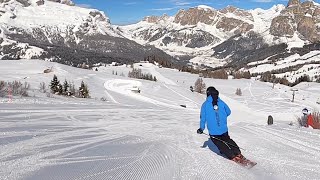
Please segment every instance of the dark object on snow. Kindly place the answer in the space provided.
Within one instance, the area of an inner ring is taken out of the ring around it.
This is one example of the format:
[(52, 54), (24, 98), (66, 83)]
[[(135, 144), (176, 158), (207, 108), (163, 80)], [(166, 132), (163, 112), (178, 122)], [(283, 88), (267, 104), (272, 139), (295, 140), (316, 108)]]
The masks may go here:
[(194, 92), (194, 90), (193, 86), (190, 86), (190, 91), (193, 92)]
[(182, 107), (186, 108), (186, 105), (179, 105)]
[(267, 120), (268, 125), (272, 125), (273, 123), (273, 118), (270, 114), (268, 117), (268, 122)]
[(131, 89), (132, 92), (137, 93), (141, 93), (140, 87), (139, 89), (137, 86), (133, 86)]
[(45, 68), (44, 73), (49, 73), (53, 72), (53, 67), (50, 68), (46, 69)]
[(197, 131), (198, 134), (203, 134), (203, 131), (200, 127)]

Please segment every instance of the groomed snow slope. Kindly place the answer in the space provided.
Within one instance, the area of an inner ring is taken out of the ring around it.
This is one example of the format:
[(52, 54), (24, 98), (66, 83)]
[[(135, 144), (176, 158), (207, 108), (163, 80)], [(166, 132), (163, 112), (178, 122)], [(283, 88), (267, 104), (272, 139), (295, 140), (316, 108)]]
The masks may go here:
[[(0, 98), (0, 179), (5, 180), (23, 179), (28, 180), (57, 180), (68, 179), (72, 180), (139, 179), (238, 179), (280, 179), (319, 179), (320, 153), (320, 131), (287, 124), (295, 121), (295, 116), (300, 115), (302, 108), (319, 109), (319, 105), (315, 103), (315, 97), (319, 96), (320, 85), (312, 83), (299, 85), (295, 103), (290, 102), (291, 98), (290, 88), (278, 85), (273, 90), (271, 84), (250, 80), (221, 80), (205, 79), (206, 84), (214, 86), (220, 91), (222, 99), (229, 104), (232, 114), (229, 119), (229, 133), (242, 149), (243, 155), (259, 163), (251, 171), (241, 167), (219, 155), (218, 150), (205, 135), (197, 135), (196, 130), (199, 125), (199, 109), (206, 96), (190, 92), (189, 87), (194, 84), (198, 76), (158, 67), (148, 64), (141, 64), (142, 71), (153, 73), (159, 78), (158, 83), (112, 75), (112, 71), (125, 74), (131, 69), (126, 67), (100, 67), (98, 71), (83, 70), (45, 61), (0, 61), (0, 80), (16, 80), (31, 82), (30, 98), (15, 97), (10, 104), (7, 98)], [(42, 74), (43, 69), (53, 67), (54, 72), (62, 82), (66, 78), (75, 82), (78, 87), (82, 79), (88, 83), (92, 98), (87, 100), (59, 97), (49, 98), (37, 91), (40, 82), (49, 83), (54, 74)], [(273, 115), (275, 124), (271, 126), (266, 125), (268, 115)], [(132, 86), (139, 86), (141, 93), (136, 95), (130, 90)], [(243, 96), (234, 95), (236, 88), (242, 88)], [(99, 101), (103, 96), (109, 101)], [(179, 106), (186, 105), (186, 109)]]

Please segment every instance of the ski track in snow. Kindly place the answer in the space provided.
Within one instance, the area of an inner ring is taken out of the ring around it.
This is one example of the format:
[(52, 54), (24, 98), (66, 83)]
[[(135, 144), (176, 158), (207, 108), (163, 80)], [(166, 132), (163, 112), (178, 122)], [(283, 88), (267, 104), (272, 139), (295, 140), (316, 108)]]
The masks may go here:
[[(220, 90), (222, 99), (226, 101), (232, 110), (232, 115), (229, 119), (229, 131), (233, 139), (243, 148), (242, 152), (248, 158), (258, 163), (255, 167), (249, 170), (241, 167), (220, 155), (217, 149), (208, 137), (204, 135), (197, 135), (195, 131), (199, 125), (199, 109), (205, 97), (201, 95), (189, 92), (189, 85), (197, 78), (186, 74), (180, 76), (173, 71), (163, 69), (159, 72), (153, 68), (148, 71), (154, 73), (173, 73), (165, 76), (173, 79), (162, 78), (163, 82), (153, 82), (138, 80), (113, 78), (105, 79), (105, 74), (89, 74), (85, 71), (80, 75), (75, 76), (80, 80), (86, 77), (95, 82), (93, 91), (107, 96), (108, 102), (103, 102), (96, 100), (81, 101), (68, 98), (55, 99), (45, 98), (35, 101), (28, 99), (15, 100), (10, 104), (1, 99), (0, 108), (0, 180), (63, 180), (89, 180), (122, 179), (139, 180), (168, 179), (185, 180), (206, 179), (210, 180), (231, 179), (259, 180), (308, 179), (318, 179), (320, 175), (320, 152), (319, 131), (287, 125), (291, 119), (285, 119), (295, 111), (300, 111), (301, 107), (300, 103), (312, 104), (311, 98), (304, 101), (297, 99), (298, 104), (289, 102), (290, 95), (282, 89), (272, 89), (254, 81), (234, 82), (205, 79), (207, 84), (213, 84)], [(270, 114), (280, 115), (273, 126), (266, 126), (266, 117)], [(56, 64), (55, 68), (59, 73), (69, 76), (70, 69), (66, 70), (66, 66)], [(243, 97), (234, 96), (234, 90), (244, 84), (248, 89), (243, 88)], [(130, 92), (134, 85), (142, 90), (140, 94)], [(187, 83), (183, 82), (187, 79), (192, 79)], [(188, 108), (180, 107), (184, 103)]]

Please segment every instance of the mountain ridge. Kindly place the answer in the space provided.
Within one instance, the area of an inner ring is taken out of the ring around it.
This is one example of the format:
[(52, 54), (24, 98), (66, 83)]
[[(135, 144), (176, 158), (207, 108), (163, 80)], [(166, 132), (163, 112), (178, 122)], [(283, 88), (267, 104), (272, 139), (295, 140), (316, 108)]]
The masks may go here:
[[(306, 1), (302, 2), (299, 0), (294, 1), (290, 0), (287, 6), (280, 4), (266, 10), (259, 8), (249, 10), (245, 10), (232, 6), (228, 6), (219, 10), (206, 6), (198, 6), (180, 10), (173, 16), (164, 15), (159, 17), (155, 16), (150, 16), (135, 24), (120, 27), (124, 33), (124, 36), (133, 40), (141, 44), (151, 44), (178, 58), (183, 57), (189, 57), (190, 65), (195, 66), (203, 65), (215, 68), (233, 67), (237, 69), (247, 70), (251, 70), (247, 65), (252, 62), (265, 61), (269, 63), (281, 60), (297, 53), (302, 55), (317, 50), (309, 47), (318, 47), (320, 39), (320, 26), (319, 19), (320, 5), (311, 1)], [(278, 50), (277, 47), (283, 47)]]

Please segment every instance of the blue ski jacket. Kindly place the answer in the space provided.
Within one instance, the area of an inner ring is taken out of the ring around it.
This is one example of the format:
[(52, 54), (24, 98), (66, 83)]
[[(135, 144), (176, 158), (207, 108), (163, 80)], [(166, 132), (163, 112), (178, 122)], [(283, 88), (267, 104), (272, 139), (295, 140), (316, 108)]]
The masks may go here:
[(200, 118), (200, 128), (204, 131), (206, 124), (210, 135), (222, 135), (222, 134), (227, 132), (228, 131), (227, 122), (227, 118), (231, 113), (231, 111), (227, 104), (219, 98), (217, 102), (218, 107), (217, 111), (216, 109), (215, 111), (212, 103), (213, 99), (211, 96), (208, 96), (205, 102), (202, 104)]

